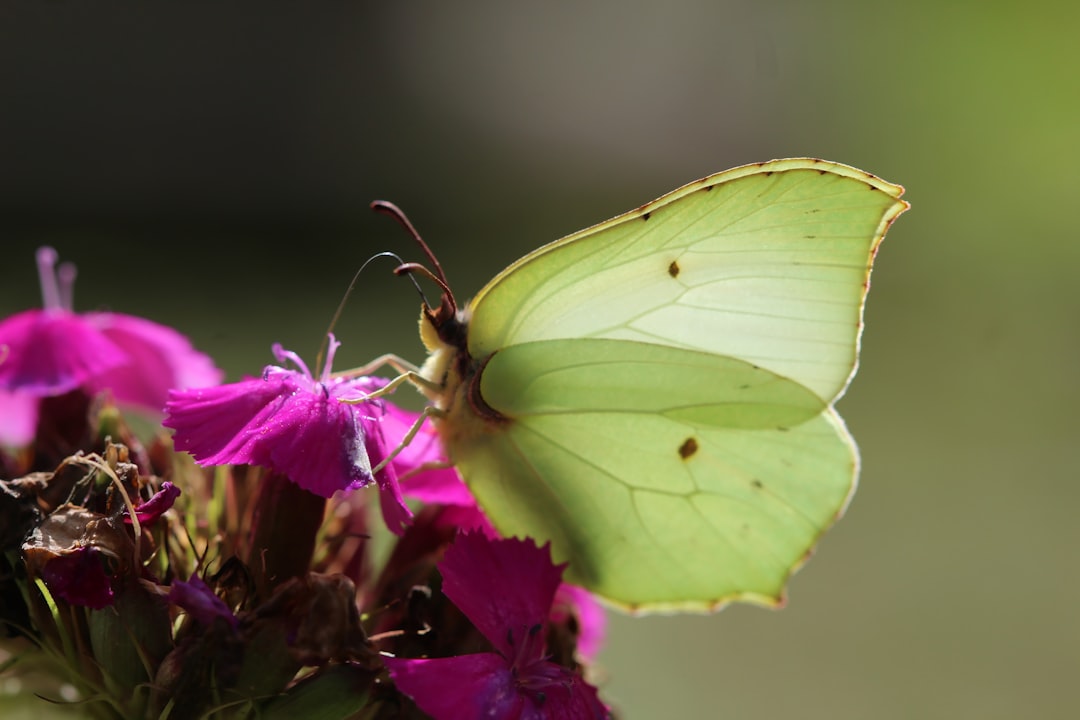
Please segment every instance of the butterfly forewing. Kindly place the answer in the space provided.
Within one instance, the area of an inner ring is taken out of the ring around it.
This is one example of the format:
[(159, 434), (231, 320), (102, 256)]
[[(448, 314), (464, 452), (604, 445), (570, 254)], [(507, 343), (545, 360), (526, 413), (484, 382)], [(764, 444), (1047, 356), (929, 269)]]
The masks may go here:
[(843, 390), (854, 368), (871, 258), (890, 221), (907, 205), (897, 199), (902, 189), (843, 166), (808, 160), (768, 164), (749, 174), (744, 167), (701, 180), (634, 211), (544, 247), (516, 263), (485, 288), (474, 301), (468, 349), (474, 357), (483, 357), (500, 348), (531, 340), (585, 337), (626, 339), (702, 350), (754, 362), (809, 388), (829, 403)]

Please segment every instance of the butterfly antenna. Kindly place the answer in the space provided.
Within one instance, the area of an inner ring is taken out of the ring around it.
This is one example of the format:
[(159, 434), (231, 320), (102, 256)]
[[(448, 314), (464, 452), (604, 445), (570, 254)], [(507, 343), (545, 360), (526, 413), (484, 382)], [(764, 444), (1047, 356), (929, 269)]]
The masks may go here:
[(408, 274), (412, 279), (413, 273), (420, 273), (437, 284), (443, 292), (439, 310), (434, 310), (426, 300), (423, 301), (428, 315), (437, 328), (448, 320), (455, 317), (457, 310), (456, 302), (445, 274), (437, 258), (404, 213), (392, 202), (376, 200), (369, 206), (376, 212), (387, 215), (397, 221), (411, 236), (419, 246), (434, 270), (416, 263), (403, 263), (395, 270), (395, 274)]
[(448, 281), (444, 272), (436, 257), (421, 237), (413, 225), (399, 208), (392, 202), (378, 200), (371, 203), (371, 208), (375, 211), (393, 218), (411, 235), (435, 270), (434, 275), (442, 282), (438, 283), (443, 287), (448, 287)]
[[(391, 252), (381, 252), (371, 257), (363, 263), (354, 275), (332, 317), (327, 331), (323, 336), (322, 342), (316, 360), (316, 376), (318, 376), (321, 368), (324, 355), (328, 348), (329, 336), (333, 331), (344, 309), (345, 305), (355, 286), (361, 274), (369, 264), (378, 259), (386, 257), (392, 258), (398, 263), (399, 267), (406, 264), (399, 256)], [(416, 279), (409, 276), (426, 307), (427, 301), (422, 289)]]

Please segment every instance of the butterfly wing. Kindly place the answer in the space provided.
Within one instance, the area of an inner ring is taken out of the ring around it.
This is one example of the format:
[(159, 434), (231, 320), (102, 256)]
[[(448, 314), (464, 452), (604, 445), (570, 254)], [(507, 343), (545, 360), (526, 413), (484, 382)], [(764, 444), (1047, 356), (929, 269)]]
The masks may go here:
[(732, 599), (778, 604), (787, 578), (843, 509), (854, 487), (858, 464), (855, 446), (832, 406), (854, 370), (870, 261), (889, 223), (906, 208), (900, 189), (857, 170), (816, 160), (787, 160), (728, 171), (693, 183), (625, 215), (539, 249), (498, 275), (472, 302), (466, 354), (484, 363), (478, 377), (454, 377), (445, 391), (440, 429), (452, 459), (499, 532), (551, 541), (556, 560), (569, 560), (568, 578), (619, 605), (639, 609), (710, 609)]

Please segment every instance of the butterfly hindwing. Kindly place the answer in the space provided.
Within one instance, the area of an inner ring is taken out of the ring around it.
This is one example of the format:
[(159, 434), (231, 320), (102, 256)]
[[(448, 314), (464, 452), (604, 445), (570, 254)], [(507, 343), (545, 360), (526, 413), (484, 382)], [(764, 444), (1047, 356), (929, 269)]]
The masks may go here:
[(848, 435), (815, 394), (793, 382), (739, 360), (693, 351), (633, 342), (589, 339), (541, 341), (514, 346), (494, 354), (483, 373), (481, 394), (510, 419), (503, 431), (486, 434), (457, 454), (456, 462), (477, 498), (501, 532), (550, 539), (557, 559), (569, 561), (568, 578), (626, 607), (705, 609), (736, 597), (776, 604), (791, 567), (845, 505), (853, 484), (855, 457)]

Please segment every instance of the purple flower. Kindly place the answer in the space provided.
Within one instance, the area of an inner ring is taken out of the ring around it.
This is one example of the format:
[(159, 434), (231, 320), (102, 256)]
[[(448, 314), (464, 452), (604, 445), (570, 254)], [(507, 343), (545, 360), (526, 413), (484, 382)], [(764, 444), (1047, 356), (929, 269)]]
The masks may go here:
[(492, 539), (481, 533), (460, 534), (438, 566), (443, 578), (442, 591), (492, 644), (494, 652), (430, 659), (387, 658), (385, 662), (397, 687), (437, 720), (483, 718), (498, 720), (539, 720), (543, 718), (608, 718), (608, 711), (599, 700), (596, 689), (570, 670), (547, 659), (544, 644), (552, 605), (565, 566), (556, 566), (551, 562), (549, 545), (539, 549), (531, 539)]
[(57, 253), (45, 246), (36, 253), (43, 294), (43, 309), (23, 311), (0, 322), (0, 443), (25, 446), (34, 438), (40, 398), (59, 395), (81, 388), (91, 394), (108, 388), (118, 402), (160, 414), (170, 388), (218, 384), (223, 376), (207, 356), (193, 349), (188, 340), (176, 331), (141, 318), (115, 313), (73, 313), (74, 266), (65, 263), (56, 270)]
[(175, 581), (171, 584), (168, 598), (170, 602), (180, 607), (201, 624), (209, 626), (219, 617), (235, 630), (239, 626), (239, 621), (222, 599), (218, 597), (204, 581), (196, 574), (192, 574), (188, 581)]
[(261, 378), (214, 387), (170, 392), (164, 425), (175, 430), (174, 443), (177, 449), (189, 451), (200, 465), (245, 464), (262, 466), (284, 475), (299, 486), (322, 497), (367, 486), (374, 481), (380, 486), (383, 511), (389, 527), (397, 533), (411, 516), (398, 487), (394, 468), (389, 465), (373, 477), (372, 469), (394, 447), (384, 435), (381, 425), (387, 403), (379, 399), (353, 403), (384, 386), (387, 381), (376, 377), (330, 377), (333, 356), (340, 345), (332, 335), (326, 365), (317, 380), (297, 355), (275, 345), (272, 352), (281, 364), (291, 360), (298, 370), (273, 365), (266, 367)]

